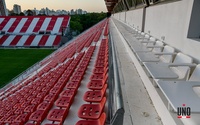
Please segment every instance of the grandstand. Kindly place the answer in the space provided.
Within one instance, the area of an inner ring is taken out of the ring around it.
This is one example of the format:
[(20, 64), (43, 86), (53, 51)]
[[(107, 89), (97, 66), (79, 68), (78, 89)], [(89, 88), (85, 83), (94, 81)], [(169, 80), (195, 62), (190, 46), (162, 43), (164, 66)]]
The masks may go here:
[(107, 100), (106, 95), (108, 95), (107, 89), (108, 69), (108, 19), (105, 19), (93, 27), (83, 33), (78, 37), (69, 43), (62, 47), (52, 54), (40, 62), (40, 66), (31, 72), (27, 72), (26, 77), (23, 79), (18, 78), (18, 81), (9, 84), (0, 90), (0, 124), (16, 124), (21, 125), (44, 124), (48, 125), (49, 124), (76, 124), (78, 125), (89, 122), (93, 124), (104, 124), (106, 120), (106, 110)]
[[(105, 0), (108, 11), (111, 17), (103, 20), (63, 46), (49, 56), (44, 59), (36, 66), (26, 72), (0, 90), (0, 125), (10, 124), (17, 125), (69, 125), (132, 125), (136, 124), (143, 125), (200, 125), (199, 113), (200, 111), (200, 92), (199, 88), (200, 84), (200, 77), (199, 34), (200, 34), (199, 25), (200, 19), (198, 15), (200, 11), (199, 0), (109, 0)], [(11, 27), (10, 31), (15, 31)]]
[[(0, 18), (0, 47), (58, 47), (61, 41), (61, 36), (63, 32), (66, 32), (69, 24), (70, 18), (69, 16), (3, 16), (1, 17)], [(61, 31), (64, 30), (66, 31)]]

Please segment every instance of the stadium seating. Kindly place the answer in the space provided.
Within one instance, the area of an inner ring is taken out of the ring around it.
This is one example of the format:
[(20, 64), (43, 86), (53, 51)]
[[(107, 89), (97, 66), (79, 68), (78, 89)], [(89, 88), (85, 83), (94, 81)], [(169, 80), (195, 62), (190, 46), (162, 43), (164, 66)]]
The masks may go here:
[[(101, 35), (105, 35), (105, 30), (108, 25), (108, 20), (106, 19), (101, 22), (85, 32), (68, 44), (60, 48), (55, 52), (48, 57), (41, 61), (39, 70), (35, 71), (31, 76), (24, 79), (17, 84), (13, 85), (9, 85), (5, 90), (0, 92), (1, 96), (0, 99), (0, 124), (4, 124), (29, 125), (38, 125), (42, 124), (51, 125), (63, 125), (66, 120), (69, 114), (76, 114), (77, 119), (74, 124), (78, 122), (85, 122), (85, 120), (78, 121), (81, 119), (79, 117), (88, 119), (87, 122), (102, 125), (105, 123), (106, 114), (104, 113), (106, 100), (107, 100), (106, 94), (108, 73), (108, 38), (104, 39), (100, 39)], [(88, 116), (81, 116), (80, 113), (83, 108), (81, 107), (92, 107), (99, 112), (98, 115), (94, 112), (96, 115), (92, 117)], [(75, 112), (69, 109), (74, 105), (74, 101), (78, 101), (82, 99), (79, 111)], [(84, 86), (85, 97), (83, 94), (81, 98), (77, 98), (77, 94), (83, 90), (78, 90)], [(86, 80), (90, 81), (86, 85), (82, 82)], [(45, 44), (43, 42), (39, 42), (40, 46)], [(49, 20), (51, 24), (55, 24), (55, 22)], [(88, 72), (92, 72), (90, 76), (88, 76)], [(88, 97), (92, 94), (96, 95)], [(92, 104), (85, 104), (89, 102)], [(30, 19), (34, 21), (34, 18)], [(29, 25), (27, 22), (25, 25)], [(10, 29), (11, 32), (14, 29)], [(25, 32), (25, 29), (21, 30)], [(93, 61), (94, 65), (91, 65)], [(94, 83), (94, 86), (90, 85)], [(50, 26), (48, 29), (51, 30)], [(12, 43), (13, 45), (16, 43)]]
[(68, 27), (69, 21), (69, 16), (30, 16), (26, 17), (22, 16), (5, 16), (7, 17), (1, 16), (3, 17), (0, 17), (2, 19), (2, 23), (0, 25), (0, 31), (4, 31), (6, 33), (2, 34), (1, 33), (0, 42), (0, 46), (7, 47), (11, 46), (16, 47), (30, 47), (34, 46), (47, 47), (51, 47), (56, 46), (56, 48), (59, 44), (61, 39), (62, 29)]

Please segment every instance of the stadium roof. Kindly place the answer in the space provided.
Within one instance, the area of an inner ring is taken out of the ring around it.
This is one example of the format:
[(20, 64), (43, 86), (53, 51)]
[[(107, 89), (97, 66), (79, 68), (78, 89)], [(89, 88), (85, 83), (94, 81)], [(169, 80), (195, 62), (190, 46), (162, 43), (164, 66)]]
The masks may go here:
[(118, 0), (105, 0), (105, 2), (108, 12), (112, 12), (113, 10), (113, 9), (118, 2)]

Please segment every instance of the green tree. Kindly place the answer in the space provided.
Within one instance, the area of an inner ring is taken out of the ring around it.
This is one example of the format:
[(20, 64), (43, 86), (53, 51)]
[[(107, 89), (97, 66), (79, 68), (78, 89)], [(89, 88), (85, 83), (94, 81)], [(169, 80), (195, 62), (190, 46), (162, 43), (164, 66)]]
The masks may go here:
[(26, 15), (22, 12), (18, 15), (23, 16), (24, 16)]
[(100, 12), (102, 13), (89, 13), (81, 15), (71, 15), (70, 25), (71, 29), (75, 30), (73, 31), (78, 30), (76, 31), (82, 32), (96, 24), (100, 21), (106, 18), (106, 13)]
[(32, 12), (29, 8), (26, 12), (26, 15), (29, 16), (33, 16), (33, 10)]
[(70, 26), (71, 30), (76, 31), (78, 31), (80, 33), (83, 29), (82, 24), (81, 26), (80, 22), (76, 21), (70, 21)]

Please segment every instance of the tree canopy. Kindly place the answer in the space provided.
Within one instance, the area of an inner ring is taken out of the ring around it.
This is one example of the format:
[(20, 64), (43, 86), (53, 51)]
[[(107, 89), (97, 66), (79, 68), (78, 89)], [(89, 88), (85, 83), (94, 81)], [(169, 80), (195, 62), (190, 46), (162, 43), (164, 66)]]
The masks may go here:
[(99, 22), (105, 18), (106, 18), (106, 13), (100, 12), (102, 13), (89, 13), (81, 15), (71, 15), (70, 26), (71, 30), (76, 31), (78, 31), (80, 33), (91, 27)]

